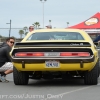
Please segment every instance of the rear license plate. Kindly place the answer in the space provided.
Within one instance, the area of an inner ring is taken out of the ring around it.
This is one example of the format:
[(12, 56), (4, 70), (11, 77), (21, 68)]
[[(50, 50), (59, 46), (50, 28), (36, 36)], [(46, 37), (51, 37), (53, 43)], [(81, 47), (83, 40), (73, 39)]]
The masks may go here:
[(59, 68), (60, 66), (60, 65), (59, 61), (45, 61), (45, 67), (48, 68)]

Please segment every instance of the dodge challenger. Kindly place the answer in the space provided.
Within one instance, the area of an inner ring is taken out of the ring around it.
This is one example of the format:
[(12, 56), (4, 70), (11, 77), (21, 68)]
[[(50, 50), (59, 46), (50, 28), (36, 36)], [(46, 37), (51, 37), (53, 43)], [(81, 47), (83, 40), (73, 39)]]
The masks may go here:
[(77, 29), (42, 29), (38, 30), (35, 30), (31, 32), (28, 33), (25, 37), (20, 43), (16, 43), (12, 49), (12, 50), (10, 53), (12, 61), (14, 66), (13, 68), (13, 72), (14, 84), (17, 85), (27, 85), (29, 81), (30, 77), (32, 79), (54, 79), (58, 78), (63, 79), (75, 78), (76, 77), (83, 78), (84, 80), (84, 84), (89, 85), (96, 85), (98, 84), (99, 70), (99, 60), (98, 51), (95, 45), (90, 37), (85, 31)]

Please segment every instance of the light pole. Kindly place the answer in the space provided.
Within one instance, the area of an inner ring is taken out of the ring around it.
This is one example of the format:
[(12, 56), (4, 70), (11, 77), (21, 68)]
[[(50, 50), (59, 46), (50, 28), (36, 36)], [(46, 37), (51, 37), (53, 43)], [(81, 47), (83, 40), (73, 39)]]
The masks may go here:
[(43, 29), (44, 27), (44, 3), (48, 0), (40, 0), (41, 2), (42, 4), (43, 2)]
[(67, 22), (67, 27), (68, 29), (69, 22)]
[(6, 23), (6, 24), (10, 24), (9, 35), (10, 38), (11, 32), (11, 21), (10, 19), (10, 23)]

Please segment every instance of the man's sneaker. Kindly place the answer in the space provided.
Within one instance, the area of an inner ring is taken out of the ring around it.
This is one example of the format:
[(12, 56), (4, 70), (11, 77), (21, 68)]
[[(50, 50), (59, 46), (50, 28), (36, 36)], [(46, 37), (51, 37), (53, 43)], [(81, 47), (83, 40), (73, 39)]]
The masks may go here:
[(9, 82), (8, 79), (7, 81), (5, 76), (1, 76), (0, 74), (0, 80), (3, 82)]

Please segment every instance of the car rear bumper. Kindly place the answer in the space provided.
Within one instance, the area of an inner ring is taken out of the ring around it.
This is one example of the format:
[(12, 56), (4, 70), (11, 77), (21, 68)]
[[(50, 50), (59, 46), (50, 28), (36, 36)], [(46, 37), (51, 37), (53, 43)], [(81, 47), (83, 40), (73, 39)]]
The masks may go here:
[(28, 63), (42, 63), (46, 61), (47, 60), (58, 60), (62, 63), (78, 63), (82, 61), (82, 62), (86, 63), (93, 62), (95, 58), (93, 54), (92, 56), (88, 57), (38, 57), (30, 58), (32, 57), (28, 58), (23, 57), (25, 58), (19, 58), (15, 57), (17, 58), (12, 57), (12, 62), (19, 63), (23, 63), (21, 62)]

